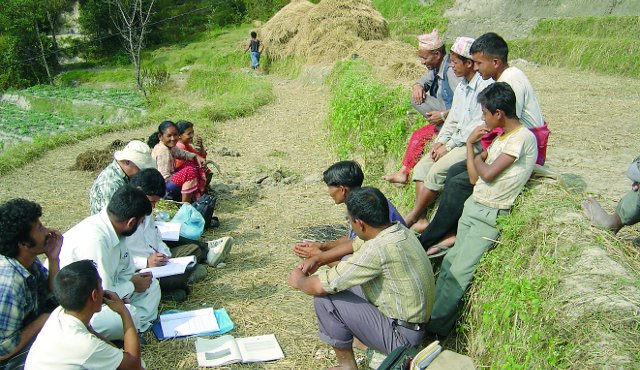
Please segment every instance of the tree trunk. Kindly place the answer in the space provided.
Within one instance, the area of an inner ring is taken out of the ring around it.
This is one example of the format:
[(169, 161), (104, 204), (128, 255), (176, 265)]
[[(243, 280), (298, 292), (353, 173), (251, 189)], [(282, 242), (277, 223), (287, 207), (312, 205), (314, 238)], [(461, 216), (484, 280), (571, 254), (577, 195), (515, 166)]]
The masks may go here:
[(56, 32), (55, 23), (51, 16), (51, 14), (47, 9), (46, 14), (49, 25), (51, 29), (51, 32), (53, 43), (56, 66), (59, 66), (60, 61), (59, 63), (60, 58), (59, 54), (60, 52), (59, 47), (57, 41), (57, 36)]
[(43, 42), (42, 42), (40, 30), (38, 23), (35, 19), (34, 21), (35, 28), (36, 30), (36, 34), (39, 44), (41, 51), (41, 57), (43, 65), (45, 68), (49, 82), (50, 85), (54, 85), (53, 79), (46, 57), (46, 53)]

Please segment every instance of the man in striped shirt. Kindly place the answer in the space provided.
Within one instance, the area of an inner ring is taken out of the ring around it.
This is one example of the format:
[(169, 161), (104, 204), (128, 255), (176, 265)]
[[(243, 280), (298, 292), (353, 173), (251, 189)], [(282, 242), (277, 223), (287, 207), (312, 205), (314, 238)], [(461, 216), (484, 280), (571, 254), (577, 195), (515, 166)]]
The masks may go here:
[(350, 258), (329, 269), (320, 271), (314, 275), (307, 276), (299, 265), (290, 274), (289, 283), (292, 287), (315, 297), (314, 304), (318, 319), (320, 339), (333, 346), (342, 369), (357, 369), (352, 347), (354, 338), (371, 348), (386, 354), (403, 345), (418, 345), (424, 337), (424, 327), (429, 318), (434, 300), (434, 278), (432, 269), (426, 253), (413, 233), (400, 224), (389, 222), (387, 199), (379, 190), (371, 187), (351, 189), (346, 199), (349, 222), (357, 236), (353, 244), (354, 253)]

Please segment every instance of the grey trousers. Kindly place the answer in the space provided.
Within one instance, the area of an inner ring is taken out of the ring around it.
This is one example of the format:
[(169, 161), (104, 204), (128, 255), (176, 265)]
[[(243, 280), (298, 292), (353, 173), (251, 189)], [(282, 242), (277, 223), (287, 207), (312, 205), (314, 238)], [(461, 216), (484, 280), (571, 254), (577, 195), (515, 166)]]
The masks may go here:
[(414, 345), (419, 345), (424, 337), (425, 333), (424, 329), (417, 331), (394, 325), (394, 319), (387, 317), (363, 297), (361, 288), (359, 286), (331, 295), (314, 298), (314, 305), (318, 321), (320, 339), (331, 346), (339, 348), (351, 348), (354, 336), (367, 346), (385, 354), (388, 354), (398, 347), (409, 344)]
[(447, 110), (447, 109), (443, 101), (441, 101), (434, 97), (427, 95), (423, 103), (418, 105), (411, 96), (410, 101), (413, 108), (417, 110), (424, 118), (427, 113), (434, 111), (443, 111)]

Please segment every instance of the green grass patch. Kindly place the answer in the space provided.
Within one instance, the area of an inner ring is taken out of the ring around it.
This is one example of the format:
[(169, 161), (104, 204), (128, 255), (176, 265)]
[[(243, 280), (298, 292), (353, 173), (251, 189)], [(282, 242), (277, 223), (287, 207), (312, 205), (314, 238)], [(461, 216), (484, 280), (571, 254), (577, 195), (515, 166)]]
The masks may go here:
[(551, 300), (557, 283), (559, 272), (554, 246), (545, 242), (553, 230), (543, 226), (543, 220), (556, 210), (569, 207), (574, 208), (573, 202), (565, 198), (541, 201), (525, 191), (509, 216), (499, 219), (501, 233), (497, 247), (484, 256), (475, 275), (474, 282), (468, 297), (464, 324), (458, 327), (469, 339), (469, 345), (477, 364), (494, 368), (526, 369), (535, 368), (568, 368), (572, 344), (566, 341), (555, 319), (555, 300)]
[[(164, 120), (188, 119), (197, 125), (198, 129), (211, 130), (213, 121), (252, 114), (260, 106), (266, 104), (274, 99), (271, 82), (265, 77), (256, 77), (246, 71), (249, 66), (249, 56), (240, 49), (242, 42), (248, 38), (250, 26), (246, 25), (241, 27), (220, 29), (203, 33), (193, 38), (199, 41), (151, 50), (145, 52), (144, 68), (164, 68), (173, 75), (169, 81), (153, 90), (148, 96), (146, 102), (148, 114), (125, 123), (108, 123), (71, 133), (36, 138), (33, 143), (25, 143), (7, 149), (0, 156), (0, 175), (13, 170), (43, 155), (46, 151), (109, 132), (158, 123)], [(140, 102), (135, 90), (132, 69), (122, 67), (96, 68), (71, 70), (59, 76), (57, 80), (61, 85), (70, 86), (80, 83), (85, 87), (131, 87), (122, 97), (106, 96), (110, 98)], [(61, 96), (54, 99), (73, 100), (75, 95), (88, 90), (65, 87)], [(43, 94), (48, 88), (37, 87), (38, 94)], [(114, 94), (111, 89), (102, 94)], [(101, 94), (92, 90), (91, 94)]]
[(3, 133), (7, 133), (23, 137), (34, 137), (42, 135), (52, 135), (62, 131), (83, 129), (92, 124), (92, 122), (69, 116), (61, 115), (48, 112), (39, 112), (22, 109), (14, 105), (8, 104), (0, 104), (0, 129)]
[(269, 59), (267, 55), (267, 57), (261, 59), (261, 65), (265, 72), (276, 75), (291, 79), (296, 79), (299, 75), (302, 68), (302, 63), (293, 57), (287, 57), (282, 59), (274, 60)]
[(562, 19), (541, 19), (532, 32), (531, 36), (522, 40), (510, 40), (511, 53), (513, 57), (521, 57), (541, 64), (566, 67), (574, 69), (594, 71), (608, 74), (635, 77), (640, 77), (640, 58), (636, 57), (640, 54), (640, 41), (634, 36), (640, 29), (640, 16), (610, 16), (606, 17), (578, 17)]
[(21, 90), (11, 92), (20, 95), (31, 96), (45, 98), (53, 98), (97, 102), (125, 108), (138, 108), (143, 107), (145, 103), (138, 92), (129, 90), (115, 89), (95, 89), (76, 87), (53, 86), (47, 85), (37, 85)]
[(429, 5), (423, 5), (418, 1), (373, 0), (373, 5), (388, 21), (392, 37), (412, 44), (416, 43), (416, 36), (428, 32), (437, 27), (441, 35), (446, 31), (449, 20), (443, 16), (445, 10), (452, 6), (454, 2), (453, 0), (437, 0), (431, 1)]
[(408, 117), (407, 112), (413, 110), (409, 101), (409, 90), (403, 87), (389, 87), (375, 77), (370, 66), (359, 60), (345, 60), (337, 63), (328, 79), (331, 92), (331, 97), (328, 121), (331, 143), (341, 159), (362, 159), (362, 163), (367, 179), (366, 183), (381, 188), (398, 208), (407, 209), (412, 207), (415, 195), (414, 186), (408, 186), (401, 190), (394, 189), (379, 178), (384, 174), (386, 164), (394, 162), (394, 170), (399, 169), (410, 134), (428, 122), (415, 116)]
[(134, 78), (134, 72), (132, 67), (114, 67), (110, 68), (104, 67), (99, 67), (95, 68), (70, 70), (59, 75), (55, 79), (56, 83), (63, 86), (74, 86), (80, 84), (86, 87), (98, 88), (111, 87), (123, 89), (133, 89), (135, 85)]
[(384, 157), (388, 154), (397, 154), (403, 152), (408, 130), (407, 110), (411, 109), (406, 90), (401, 87), (389, 88), (373, 76), (372, 67), (358, 60), (338, 61), (329, 78), (331, 93), (329, 120), (331, 137), (340, 158), (345, 158), (357, 152), (363, 155), (368, 164), (376, 164), (376, 159)]

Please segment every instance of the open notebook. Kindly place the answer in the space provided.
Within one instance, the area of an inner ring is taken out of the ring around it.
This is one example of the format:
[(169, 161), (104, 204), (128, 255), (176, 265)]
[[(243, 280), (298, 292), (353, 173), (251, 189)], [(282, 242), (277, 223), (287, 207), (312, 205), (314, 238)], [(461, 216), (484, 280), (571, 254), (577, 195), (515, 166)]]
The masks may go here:
[(140, 270), (140, 273), (151, 272), (154, 278), (159, 278), (176, 275), (183, 274), (189, 266), (196, 264), (196, 260), (195, 256), (186, 256), (184, 257), (172, 258), (168, 260), (167, 264), (163, 266), (152, 267), (143, 269)]
[(230, 335), (225, 335), (215, 339), (208, 339), (198, 338), (196, 342), (196, 346), (198, 365), (204, 367), (219, 366), (239, 362), (247, 363), (250, 362), (262, 362), (275, 360), (285, 358), (280, 346), (273, 334), (268, 335), (240, 338), (236, 339)]

